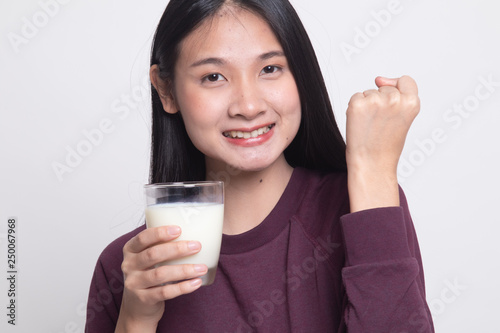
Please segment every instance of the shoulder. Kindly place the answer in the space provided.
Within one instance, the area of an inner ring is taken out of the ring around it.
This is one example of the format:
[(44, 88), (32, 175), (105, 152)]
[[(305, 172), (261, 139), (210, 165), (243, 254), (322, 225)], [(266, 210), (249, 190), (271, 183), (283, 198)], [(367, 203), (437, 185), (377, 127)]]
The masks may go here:
[(295, 218), (296, 222), (300, 223), (305, 230), (312, 235), (318, 235), (325, 232), (331, 232), (338, 227), (339, 221), (341, 216), (349, 213), (349, 198), (347, 188), (347, 173), (343, 172), (326, 172), (313, 170), (302, 168), (297, 168), (297, 177), (300, 178), (302, 197), (300, 204), (296, 211)]
[(348, 206), (347, 173), (343, 172), (325, 172), (301, 168), (297, 168), (297, 175), (301, 180), (301, 185), (303, 193), (302, 208), (306, 209), (310, 206), (319, 207), (327, 205), (328, 206), (344, 207)]

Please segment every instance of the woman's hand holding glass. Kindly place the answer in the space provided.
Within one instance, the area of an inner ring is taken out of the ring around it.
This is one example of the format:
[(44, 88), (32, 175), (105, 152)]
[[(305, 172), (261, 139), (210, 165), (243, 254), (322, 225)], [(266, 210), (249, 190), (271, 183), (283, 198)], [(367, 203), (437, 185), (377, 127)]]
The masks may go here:
[(197, 241), (179, 241), (171, 242), (181, 234), (180, 228), (176, 226), (164, 226), (166, 227), (148, 228), (127, 242), (123, 249), (124, 259), (122, 265), (122, 269), (124, 276), (124, 292), (116, 332), (128, 331), (137, 327), (141, 332), (156, 331), (156, 327), (164, 312), (164, 301), (185, 294), (191, 293), (200, 287), (202, 282), (199, 277), (207, 273), (207, 265), (194, 265), (190, 264), (178, 265), (169, 265), (155, 266), (165, 261), (181, 258), (200, 252), (201, 244)]

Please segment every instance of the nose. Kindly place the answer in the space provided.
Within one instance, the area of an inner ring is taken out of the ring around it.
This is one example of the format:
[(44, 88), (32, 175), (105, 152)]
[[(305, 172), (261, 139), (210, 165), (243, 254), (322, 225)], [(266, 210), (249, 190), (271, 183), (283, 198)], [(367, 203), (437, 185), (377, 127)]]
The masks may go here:
[(242, 117), (248, 119), (253, 119), (266, 111), (266, 105), (263, 92), (259, 88), (257, 81), (245, 79), (233, 83), (232, 100), (229, 109), (229, 115), (232, 117)]

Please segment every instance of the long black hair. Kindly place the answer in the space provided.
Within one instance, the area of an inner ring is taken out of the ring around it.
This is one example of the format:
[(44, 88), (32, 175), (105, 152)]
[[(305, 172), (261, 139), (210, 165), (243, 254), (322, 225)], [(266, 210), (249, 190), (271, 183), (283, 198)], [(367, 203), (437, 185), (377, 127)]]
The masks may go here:
[[(325, 171), (346, 171), (345, 144), (337, 125), (322, 74), (311, 42), (296, 12), (287, 0), (171, 0), (162, 16), (156, 31), (152, 48), (151, 65), (159, 65), (159, 79), (169, 82), (175, 80), (174, 69), (180, 50), (180, 42), (206, 19), (211, 18), (225, 5), (231, 4), (250, 11), (261, 17), (268, 23), (282, 47), (297, 85), (301, 103), (302, 119), (297, 135), (285, 151), (285, 158), (292, 167), (300, 166)], [(204, 155), (193, 145), (187, 134), (180, 112), (170, 114), (164, 111), (158, 92), (152, 86), (152, 144), (150, 178), (151, 183), (176, 181), (203, 180), (206, 176)]]

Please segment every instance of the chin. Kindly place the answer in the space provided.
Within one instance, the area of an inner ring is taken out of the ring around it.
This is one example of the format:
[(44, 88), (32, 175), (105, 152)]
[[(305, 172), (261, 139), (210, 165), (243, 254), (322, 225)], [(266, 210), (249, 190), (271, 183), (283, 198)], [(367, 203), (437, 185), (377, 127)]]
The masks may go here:
[(278, 166), (282, 164), (286, 164), (286, 161), (282, 153), (272, 152), (269, 148), (267, 151), (263, 150), (256, 152), (255, 151), (248, 154), (223, 154), (213, 155), (206, 160), (210, 165), (210, 169), (218, 170), (218, 172), (223, 172), (228, 174), (234, 176), (242, 172), (260, 172), (274, 166)]
[(242, 162), (237, 163), (233, 164), (228, 164), (232, 168), (238, 170), (242, 172), (259, 172), (267, 169), (275, 164), (278, 160), (278, 158), (274, 159), (256, 160), (249, 159), (246, 159)]
[(259, 164), (255, 165), (251, 165), (245, 164), (247, 165), (231, 165), (230, 167), (235, 170), (237, 170), (240, 172), (259, 172), (264, 170), (270, 165), (263, 165)]

